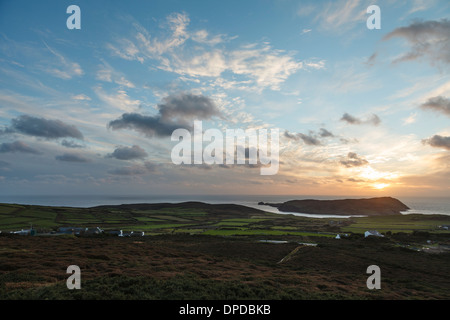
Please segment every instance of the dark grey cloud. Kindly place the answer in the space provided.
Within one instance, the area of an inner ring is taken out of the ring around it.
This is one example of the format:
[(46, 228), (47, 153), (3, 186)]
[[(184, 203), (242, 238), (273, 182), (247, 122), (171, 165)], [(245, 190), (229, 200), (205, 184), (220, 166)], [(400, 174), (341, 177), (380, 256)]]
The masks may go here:
[(440, 112), (448, 116), (450, 116), (450, 99), (440, 96), (436, 96), (438, 97), (429, 98), (426, 102), (421, 105), (421, 108)]
[(7, 153), (12, 152), (10, 153), (18, 152), (34, 154), (40, 154), (41, 152), (29, 146), (25, 143), (21, 141), (16, 141), (14, 142), (8, 143), (4, 143), (0, 144), (0, 153)]
[(198, 120), (209, 119), (215, 116), (220, 116), (220, 112), (214, 102), (208, 97), (201, 95), (183, 94), (172, 95), (164, 98), (161, 104), (158, 105), (158, 114), (153, 116), (149, 116), (136, 113), (125, 113), (118, 119), (109, 122), (108, 127), (114, 130), (123, 129), (132, 129), (149, 136), (170, 136), (174, 130), (180, 128), (191, 129), (193, 120)]
[(289, 139), (296, 141), (298, 141), (302, 140), (305, 144), (317, 146), (322, 144), (320, 140), (315, 137), (313, 133), (311, 133), (308, 135), (302, 133), (298, 133), (294, 134), (290, 133), (286, 130), (284, 133), (284, 136)]
[(220, 112), (213, 101), (213, 100), (208, 97), (202, 95), (184, 94), (179, 94), (177, 95), (169, 96), (164, 98), (162, 103), (158, 105), (158, 107), (161, 117), (161, 122), (181, 122), (194, 119), (208, 119), (214, 116), (220, 116)]
[(69, 148), (84, 148), (85, 146), (79, 144), (73, 141), (66, 140), (64, 139), (61, 143), (62, 146)]
[(396, 37), (405, 39), (410, 44), (410, 51), (404, 54), (393, 62), (400, 62), (422, 58), (427, 58), (433, 64), (438, 63), (442, 63), (446, 64), (450, 63), (450, 21), (446, 19), (443, 19), (439, 21), (416, 21), (405, 27), (396, 28), (396, 29), (384, 36), (383, 40), (389, 40)]
[(136, 113), (125, 113), (118, 119), (111, 121), (108, 125), (108, 127), (114, 130), (125, 129), (132, 129), (144, 134), (149, 137), (156, 136), (170, 136), (175, 129), (182, 128), (188, 129), (188, 127), (182, 125), (163, 123), (159, 116), (147, 116)]
[(43, 118), (34, 117), (26, 115), (22, 115), (17, 118), (11, 120), (11, 126), (6, 128), (2, 133), (19, 133), (32, 136), (38, 137), (42, 137), (48, 139), (55, 139), (68, 137), (83, 140), (83, 135), (75, 126), (67, 124), (59, 120), (51, 120)]
[(127, 166), (108, 171), (108, 173), (115, 175), (131, 176), (136, 175), (142, 175), (156, 172), (156, 165), (148, 161), (143, 164), (136, 164), (132, 166)]
[(345, 113), (340, 120), (348, 123), (353, 125), (368, 124), (375, 125), (379, 125), (381, 122), (380, 118), (376, 115), (375, 114), (371, 115), (368, 119), (364, 120), (355, 117), (347, 113)]
[(320, 137), (334, 137), (334, 134), (327, 130), (323, 128), (321, 128), (319, 133)]
[(62, 155), (56, 156), (55, 159), (60, 161), (69, 162), (76, 162), (81, 163), (90, 162), (90, 160), (81, 155), (73, 153), (65, 153)]
[(362, 122), (361, 120), (352, 116), (347, 113), (345, 113), (340, 120), (343, 121), (344, 121), (350, 124), (361, 124)]
[(341, 164), (348, 168), (353, 167), (363, 166), (368, 164), (369, 163), (366, 159), (362, 158), (355, 153), (354, 152), (350, 152), (346, 155), (348, 156), (343, 160), (340, 161)]
[(438, 135), (434, 135), (434, 136), (428, 139), (425, 139), (421, 141), (425, 144), (427, 144), (433, 147), (439, 148), (443, 148), (449, 150), (450, 150), (450, 136), (448, 137)]
[(313, 146), (321, 145), (321, 144), (320, 140), (316, 138), (310, 134), (311, 135), (306, 135), (302, 133), (298, 133), (297, 135), (305, 144), (310, 145), (315, 145)]
[(146, 151), (140, 147), (136, 145), (131, 146), (133, 147), (120, 146), (115, 149), (113, 153), (107, 155), (107, 157), (122, 160), (126, 160), (143, 159), (147, 157), (148, 155)]

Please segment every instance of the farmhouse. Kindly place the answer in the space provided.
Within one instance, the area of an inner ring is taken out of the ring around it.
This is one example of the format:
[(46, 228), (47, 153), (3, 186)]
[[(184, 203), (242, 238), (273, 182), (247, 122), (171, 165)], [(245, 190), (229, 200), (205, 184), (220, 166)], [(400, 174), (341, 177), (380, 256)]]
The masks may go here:
[(385, 237), (377, 231), (375, 230), (370, 230), (365, 232), (365, 237), (372, 236), (381, 237)]

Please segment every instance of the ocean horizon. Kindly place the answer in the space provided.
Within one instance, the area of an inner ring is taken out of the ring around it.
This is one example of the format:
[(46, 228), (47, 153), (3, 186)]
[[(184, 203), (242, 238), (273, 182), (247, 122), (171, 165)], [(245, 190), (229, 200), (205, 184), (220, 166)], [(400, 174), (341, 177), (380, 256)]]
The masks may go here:
[[(264, 205), (258, 205), (259, 202), (279, 203), (291, 200), (315, 199), (320, 200), (352, 199), (363, 198), (371, 198), (374, 196), (356, 196), (290, 195), (58, 195), (54, 196), (48, 195), (0, 195), (0, 203), (31, 205), (54, 206), (77, 207), (85, 208), (103, 205), (114, 205), (138, 203), (177, 203), (191, 201), (196, 201), (214, 204), (236, 204), (251, 207), (270, 212), (282, 214), (292, 214), (301, 216), (318, 217), (326, 218), (331, 217), (345, 218), (351, 216), (316, 215), (303, 213), (281, 212), (276, 208)], [(411, 209), (406, 211), (401, 214), (435, 214), (450, 215), (450, 198), (446, 197), (394, 197), (401, 201)]]

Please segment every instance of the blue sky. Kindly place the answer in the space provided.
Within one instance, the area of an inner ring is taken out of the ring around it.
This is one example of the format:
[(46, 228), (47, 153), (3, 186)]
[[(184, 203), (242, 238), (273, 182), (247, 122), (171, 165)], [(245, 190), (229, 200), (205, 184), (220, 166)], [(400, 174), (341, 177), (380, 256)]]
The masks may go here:
[[(5, 194), (228, 194), (417, 195), (447, 195), (450, 188), (450, 77), (450, 4), (446, 1), (365, 1), (361, 0), (335, 1), (240, 1), (1, 1), (0, 7), (0, 189)], [(263, 176), (251, 166), (176, 166), (171, 162), (170, 153), (175, 143), (155, 128), (166, 128), (167, 123), (179, 125), (198, 119), (211, 128), (280, 129), (280, 169), (275, 176)], [(81, 29), (68, 30), (66, 8), (73, 3), (81, 8)], [(381, 30), (366, 28), (367, 6), (377, 4), (381, 11)], [(204, 103), (204, 110), (190, 108), (195, 101)]]

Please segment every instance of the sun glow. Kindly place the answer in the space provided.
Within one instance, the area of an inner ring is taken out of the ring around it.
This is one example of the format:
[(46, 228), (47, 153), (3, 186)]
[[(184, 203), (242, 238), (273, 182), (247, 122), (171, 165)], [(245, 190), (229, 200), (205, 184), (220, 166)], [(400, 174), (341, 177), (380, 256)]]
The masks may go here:
[(389, 186), (391, 184), (383, 183), (375, 183), (377, 184), (373, 184), (373, 187), (376, 189), (380, 190), (385, 188)]

